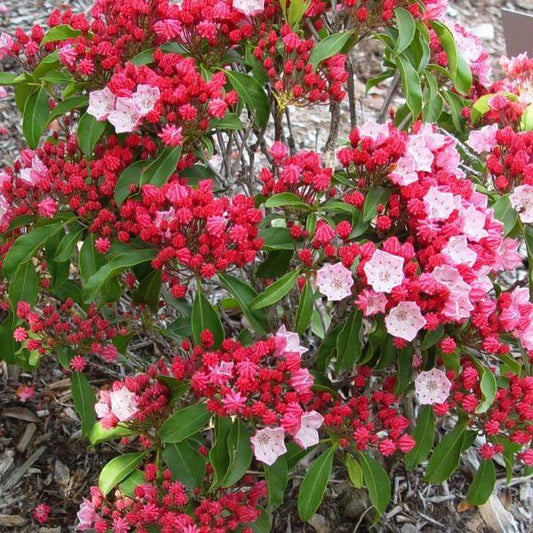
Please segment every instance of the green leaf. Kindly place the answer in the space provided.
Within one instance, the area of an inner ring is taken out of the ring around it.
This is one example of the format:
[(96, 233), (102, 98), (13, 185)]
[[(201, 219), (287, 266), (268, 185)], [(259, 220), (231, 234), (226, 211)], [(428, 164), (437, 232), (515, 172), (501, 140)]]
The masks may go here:
[(265, 207), (269, 208), (282, 207), (295, 207), (301, 209), (307, 210), (311, 210), (312, 207), (307, 203), (301, 200), (296, 194), (289, 192), (281, 193), (268, 198), (265, 202)]
[(190, 437), (205, 427), (211, 417), (211, 413), (207, 409), (205, 404), (194, 404), (177, 411), (166, 420), (161, 427), (160, 436), (163, 443), (178, 443)]
[(129, 268), (142, 263), (150, 261), (155, 258), (157, 254), (156, 250), (150, 249), (132, 249), (131, 251), (122, 253), (116, 256), (106, 263), (91, 276), (86, 283), (84, 290), (84, 301), (88, 303), (95, 299), (96, 295), (104, 288), (105, 284)]
[(221, 482), (221, 487), (228, 487), (234, 484), (242, 478), (250, 466), (253, 455), (250, 440), (250, 435), (247, 429), (241, 420), (237, 417), (232, 426), (229, 433), (227, 442), (229, 457), (229, 464), (225, 475)]
[(134, 294), (133, 299), (134, 303), (145, 303), (154, 313), (158, 311), (159, 307), (161, 285), (162, 281), (162, 274), (161, 270), (154, 270), (142, 280), (137, 290)]
[(426, 458), (430, 451), (433, 444), (435, 434), (434, 413), (431, 405), (424, 405), (420, 410), (417, 420), (417, 423), (412, 435), (416, 443), (415, 447), (405, 455), (405, 462), (408, 469), (412, 470)]
[(369, 493), (370, 499), (379, 516), (383, 514), (389, 503), (391, 496), (391, 485), (388, 475), (381, 465), (374, 459), (368, 455), (360, 452), (359, 456), (363, 473), (363, 478)]
[(198, 450), (198, 445), (190, 440), (185, 440), (181, 442), (167, 445), (163, 453), (163, 457), (166, 463), (176, 478), (190, 488), (194, 488), (202, 486), (204, 480), (206, 467), (206, 459)]
[(311, 0), (291, 0), (289, 7), (287, 20), (290, 26), (294, 28), (299, 25), (301, 21), (311, 2)]
[(0, 360), (10, 364), (19, 364), (19, 360), (15, 353), (15, 344), (13, 336), (13, 315), (10, 311), (0, 323), (0, 342), (2, 346), (2, 350), (0, 352)]
[(481, 460), (480, 466), (477, 470), (466, 496), (466, 502), (470, 505), (482, 505), (489, 499), (493, 491), (496, 479), (496, 474), (494, 464), (492, 460)]
[(497, 384), (496, 379), (492, 371), (488, 368), (475, 361), (474, 363), (481, 375), (480, 384), (480, 388), (482, 393), (483, 399), (476, 409), (476, 414), (482, 414), (488, 411), (494, 400), (497, 390)]
[(281, 456), (276, 460), (274, 464), (270, 466), (266, 465), (264, 467), (265, 474), (268, 490), (268, 504), (272, 507), (277, 507), (283, 503), (284, 497), (288, 482), (288, 466), (285, 457)]
[(398, 32), (398, 39), (396, 43), (394, 51), (396, 54), (400, 54), (409, 47), (414, 38), (416, 30), (416, 23), (410, 12), (404, 8), (397, 8), (394, 10)]
[(155, 160), (150, 163), (142, 173), (140, 179), (140, 186), (148, 183), (160, 187), (166, 183), (168, 177), (172, 175), (176, 171), (179, 160), (181, 156), (182, 146), (178, 146), (165, 148)]
[(214, 424), (214, 443), (209, 453), (209, 461), (213, 468), (214, 476), (212, 488), (215, 488), (219, 486), (227, 471), (229, 463), (229, 459), (228, 440), (229, 434), (232, 428), (232, 423), (230, 418), (226, 417), (220, 417), (216, 416)]
[(67, 98), (56, 105), (51, 112), (48, 118), (48, 123), (55, 119), (68, 113), (75, 109), (85, 107), (88, 103), (88, 98), (87, 94), (82, 96), (74, 96)]
[(135, 491), (136, 487), (146, 482), (144, 473), (139, 470), (134, 470), (126, 479), (119, 484), (119, 489), (121, 493), (132, 498), (135, 496)]
[(244, 129), (244, 125), (240, 119), (236, 114), (232, 113), (227, 113), (224, 117), (220, 119), (216, 119), (211, 121), (211, 126), (213, 129), (224, 130), (239, 130)]
[(266, 314), (263, 310), (251, 310), (250, 303), (257, 297), (257, 293), (251, 286), (241, 279), (225, 274), (219, 274), (219, 279), (228, 292), (234, 297), (242, 311), (252, 327), (261, 335), (266, 335), (268, 328), (268, 320)]
[(425, 70), (424, 75), (428, 85), (427, 98), (423, 110), (423, 116), (424, 122), (430, 123), (437, 122), (443, 110), (443, 100), (441, 96), (436, 78), (429, 70)]
[(113, 459), (105, 465), (100, 474), (99, 479), (99, 487), (104, 496), (105, 496), (119, 483), (131, 474), (142, 461), (147, 452), (143, 452), (131, 453), (118, 456)]
[(0, 72), (0, 85), (14, 85), (19, 75), (15, 73), (7, 72)]
[(105, 261), (104, 256), (96, 251), (94, 243), (95, 243), (96, 237), (94, 233), (90, 233), (85, 240), (80, 250), (79, 259), (79, 266), (81, 278), (85, 283), (101, 268)]
[(123, 426), (117, 426), (111, 429), (107, 430), (104, 429), (98, 421), (90, 429), (87, 436), (92, 446), (103, 442), (115, 439), (119, 439), (125, 436), (129, 436), (133, 434), (131, 430)]
[(165, 386), (169, 390), (168, 403), (170, 404), (185, 396), (189, 390), (190, 384), (185, 381), (180, 381), (170, 376), (164, 375), (157, 376), (157, 380)]
[(250, 305), (251, 309), (261, 309), (272, 305), (276, 303), (280, 300), (292, 290), (295, 284), (300, 271), (299, 269), (294, 271), (289, 272), (273, 283), (262, 293), (253, 300)]
[(23, 301), (33, 305), (36, 303), (37, 296), (39, 292), (39, 279), (35, 271), (35, 267), (31, 261), (28, 261), (19, 266), (9, 285), (9, 299), (12, 309), (16, 311), (18, 303)]
[(463, 443), (465, 438), (466, 420), (459, 420), (453, 430), (443, 437), (435, 449), (431, 457), (426, 471), (425, 480), (430, 483), (441, 483), (449, 478), (450, 475), (455, 471), (458, 466)]
[(73, 372), (71, 379), (71, 390), (75, 408), (80, 417), (82, 428), (82, 436), (88, 436), (93, 426), (96, 422), (96, 415), (94, 407), (96, 399), (93, 389), (85, 376), (79, 372)]
[(42, 248), (48, 239), (52, 237), (56, 234), (63, 228), (63, 224), (59, 222), (55, 222), (32, 228), (30, 232), (19, 237), (8, 251), (4, 259), (2, 268), (4, 272), (8, 277), (13, 274), (20, 264), (26, 262), (36, 254), (38, 250)]
[(515, 227), (518, 221), (518, 214), (515, 209), (511, 206), (508, 195), (504, 195), (499, 197), (497, 201), (492, 205), (494, 212), (495, 217), (504, 224), (504, 235), (505, 237), (509, 235)]
[(309, 281), (307, 281), (302, 291), (299, 302), (296, 314), (296, 330), (298, 334), (302, 335), (309, 326), (312, 316), (314, 304), (314, 293)]
[(80, 228), (77, 224), (73, 227), (69, 228), (69, 232), (63, 236), (60, 242), (53, 259), (56, 262), (62, 263), (63, 262), (69, 261), (72, 257), (76, 248), (77, 243), (81, 240), (81, 236), (83, 233), (83, 228)]
[(333, 462), (334, 454), (337, 448), (336, 445), (331, 447), (319, 456), (308, 469), (300, 487), (297, 504), (299, 516), (303, 521), (307, 521), (311, 518), (322, 502), (325, 490), (328, 484), (331, 472)]
[(533, 130), (533, 104), (529, 104), (524, 110), (522, 114), (521, 121), (521, 130), (524, 131), (529, 131)]
[(407, 104), (414, 118), (416, 119), (422, 110), (423, 100), (423, 94), (419, 75), (410, 62), (402, 57), (397, 57), (396, 61), (401, 77), (402, 87), (406, 98)]
[(422, 349), (427, 350), (435, 345), (441, 340), (444, 335), (444, 329), (441, 324), (438, 328), (428, 331), (424, 336), (422, 343)]
[(458, 62), (456, 75), (453, 80), (455, 89), (460, 93), (467, 95), (469, 94), (472, 86), (473, 79), (471, 70), (468, 64), (462, 54), (458, 53)]
[(104, 121), (96, 121), (98, 120), (87, 112), (81, 116), (76, 134), (77, 136), (79, 146), (84, 154), (90, 156), (93, 152), (95, 146), (105, 130), (107, 123)]
[(351, 372), (355, 366), (356, 362), (360, 359), (362, 350), (362, 344), (360, 338), (360, 334), (362, 323), (362, 312), (353, 310), (346, 320), (343, 328), (337, 337), (336, 343), (337, 359), (335, 366), (336, 373), (341, 373), (345, 371)]
[(346, 453), (345, 459), (345, 463), (348, 473), (350, 480), (356, 489), (361, 489), (364, 484), (364, 480), (362, 468), (360, 464), (350, 453)]
[(309, 63), (315, 67), (315, 68), (323, 61), (342, 51), (348, 41), (352, 35), (352, 32), (345, 32), (343, 33), (336, 33), (328, 35), (327, 37), (318, 42), (312, 50), (309, 59)]
[(193, 305), (191, 316), (191, 328), (194, 340), (197, 345), (201, 345), (201, 333), (206, 329), (210, 331), (213, 335), (216, 347), (220, 346), (224, 338), (224, 330), (219, 316), (215, 308), (209, 302), (202, 292), (200, 288), (198, 288)]
[(38, 146), (40, 138), (46, 127), (50, 113), (48, 93), (44, 87), (40, 87), (37, 91), (34, 92), (28, 97), (24, 106), (22, 128), (24, 136), (30, 148), (34, 149)]
[(150, 164), (150, 161), (142, 160), (141, 161), (137, 161), (128, 166), (120, 175), (115, 188), (114, 198), (119, 208), (130, 194), (130, 187), (132, 184), (139, 186), (144, 169)]
[(261, 85), (252, 77), (242, 73), (230, 71), (224, 71), (231, 85), (236, 91), (242, 99), (248, 106), (254, 115), (258, 126), (262, 127), (267, 124), (270, 110), (268, 99)]
[(43, 46), (48, 43), (57, 41), (61, 41), (69, 39), (74, 38), (82, 34), (81, 30), (77, 30), (68, 25), (64, 24), (65, 25), (59, 25), (52, 28), (46, 33), (41, 41), (40, 45)]
[(364, 205), (363, 210), (363, 221), (368, 222), (375, 218), (378, 213), (378, 205), (385, 205), (387, 202), (391, 194), (391, 190), (383, 188), (384, 187), (372, 187), (366, 196)]
[[(264, 250), (289, 251), (294, 252), (294, 241), (291, 236), (290, 232), (287, 228), (277, 227), (273, 227), (260, 230), (259, 236), (264, 239)], [(271, 276), (263, 276), (267, 278)]]

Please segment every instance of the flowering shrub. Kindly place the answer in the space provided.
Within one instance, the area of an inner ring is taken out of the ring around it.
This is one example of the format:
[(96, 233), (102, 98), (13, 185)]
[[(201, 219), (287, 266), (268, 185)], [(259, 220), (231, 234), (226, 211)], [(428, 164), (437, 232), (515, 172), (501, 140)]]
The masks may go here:
[[(525, 56), (503, 61), (505, 78), (490, 82), (490, 61), (479, 40), (466, 29), (446, 22), (446, 0), (347, 0), (334, 7), (320, 0), (186, 0), (176, 5), (163, 0), (96, 0), (89, 16), (58, 10), (49, 17), (47, 26), (0, 36), (0, 55), (18, 60), (22, 73), (0, 73), (0, 83), (13, 87), (28, 147), (0, 175), (2, 359), (31, 371), (44, 358), (55, 360), (70, 381), (83, 436), (93, 445), (117, 439), (121, 453), (105, 465), (80, 507), (76, 530), (185, 532), (268, 531), (270, 513), (283, 502), (288, 481), (302, 461), (307, 465), (296, 507), (302, 520), (309, 520), (322, 503), (334, 463), (340, 465), (356, 488), (367, 487), (377, 520), (386, 510), (391, 494), (387, 457), (396, 456), (410, 469), (424, 469), (426, 482), (440, 483), (451, 477), (468, 447), (477, 450), (481, 462), (466, 498), (473, 506), (487, 501), (497, 477), (493, 456), (504, 454), (508, 480), (517, 469), (532, 469), (533, 406), (533, 306), (531, 302), (533, 242), (533, 62)], [(357, 124), (351, 50), (367, 37), (384, 42), (383, 74), (367, 83), (369, 88), (392, 77), (390, 95), (399, 87), (402, 103), (390, 111), (388, 97), (378, 118)], [(329, 105), (332, 127), (323, 153), (296, 149), (290, 122), (291, 107)], [(122, 365), (125, 378), (94, 388), (89, 379), (103, 365)], [(351, 132), (345, 143), (339, 140), (342, 101), (350, 103)], [(133, 338), (149, 340), (147, 349), (132, 363), (130, 347)], [(52, 519), (54, 511), (43, 502), (33, 514), (38, 523)], [(19, 390), (20, 401), (30, 401), (35, 389), (27, 386)]]

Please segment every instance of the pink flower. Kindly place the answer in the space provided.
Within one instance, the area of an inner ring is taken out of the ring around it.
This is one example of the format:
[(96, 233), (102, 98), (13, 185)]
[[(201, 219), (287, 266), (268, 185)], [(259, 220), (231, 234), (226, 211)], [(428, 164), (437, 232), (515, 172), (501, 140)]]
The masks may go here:
[(58, 202), (49, 197), (47, 197), (41, 201), (38, 205), (39, 214), (44, 217), (48, 218), (52, 218), (56, 214), (58, 207)]
[(319, 438), (318, 430), (322, 425), (324, 420), (323, 416), (314, 410), (302, 415), (301, 420), (300, 428), (294, 437), (294, 441), (300, 446), (305, 449), (311, 446), (318, 444)]
[(520, 219), (524, 223), (533, 223), (533, 186), (529, 185), (522, 185), (515, 188), (513, 194), (509, 197), (512, 207), (518, 211)]
[(485, 126), (479, 130), (474, 130), (470, 132), (467, 143), (476, 153), (490, 152), (497, 143), (496, 138), (496, 133), (498, 130), (498, 124), (494, 124)]
[(455, 208), (453, 194), (448, 192), (441, 192), (435, 187), (430, 187), (423, 199), (426, 213), (430, 220), (438, 221), (447, 220)]
[(227, 410), (229, 414), (237, 414), (242, 412), (245, 406), (246, 401), (246, 397), (242, 396), (240, 392), (236, 392), (231, 389), (225, 396), (222, 401), (224, 406)]
[(279, 141), (275, 141), (269, 151), (276, 165), (280, 165), (288, 153), (286, 145)]
[(115, 128), (116, 133), (133, 132), (137, 127), (143, 116), (133, 99), (124, 97), (119, 97), (116, 101), (115, 108), (107, 117), (109, 121)]
[(423, 328), (426, 323), (425, 319), (422, 315), (419, 307), (415, 302), (409, 301), (400, 302), (400, 303), (390, 311), (385, 319), (386, 329), (392, 335), (410, 342), (413, 341), (419, 331)]
[(12, 53), (13, 39), (8, 33), (2, 32), (0, 35), (0, 60), (4, 58)]
[(376, 250), (371, 258), (364, 266), (364, 271), (366, 275), (368, 284), (370, 284), (375, 292), (380, 293), (390, 292), (395, 287), (401, 285), (404, 279), (403, 267), (404, 265), (404, 258), (397, 256), (381, 250)]
[(91, 501), (85, 498), (84, 498), (79, 510), (77, 514), (78, 523), (75, 530), (81, 531), (85, 531), (91, 529), (93, 525), (97, 518), (97, 515), (94, 507)]
[(423, 3), (425, 4), (424, 11), (422, 18), (424, 20), (438, 20), (443, 18), (446, 13), (448, 5), (448, 0), (427, 0)]
[(287, 331), (285, 325), (282, 325), (276, 333), (274, 337), (276, 348), (274, 355), (279, 357), (288, 352), (302, 354), (308, 351), (308, 349), (300, 345), (300, 339), (298, 333)]
[(46, 178), (48, 174), (48, 170), (44, 163), (40, 160), (38, 156), (34, 155), (31, 161), (31, 168), (23, 168), (20, 172), (20, 179), (33, 186), (37, 185), (41, 180)]
[(487, 217), (485, 212), (478, 210), (473, 204), (467, 209), (462, 211), (461, 213), (464, 223), (463, 231), (470, 240), (477, 242), (488, 236), (488, 232), (484, 229)]
[(224, 233), (227, 224), (226, 219), (222, 216), (214, 215), (207, 218), (206, 227), (208, 233), (216, 237), (220, 237)]
[(17, 396), (21, 402), (25, 403), (28, 400), (33, 398), (35, 394), (35, 390), (33, 386), (28, 386), (24, 384), (23, 384), (18, 387), (18, 388), (16, 392)]
[(147, 114), (153, 110), (160, 97), (160, 91), (157, 87), (153, 87), (149, 85), (144, 85), (142, 84), (137, 87), (136, 91), (132, 95), (132, 99), (136, 107), (143, 116)]
[(301, 368), (291, 373), (290, 385), (299, 393), (303, 395), (308, 393), (311, 389), (314, 382), (314, 378), (313, 377), (306, 368)]
[(420, 404), (425, 405), (431, 405), (444, 403), (448, 397), (452, 384), (443, 371), (436, 368), (434, 368), (429, 371), (423, 371), (419, 373), (415, 380), (415, 390), (416, 396)]
[(369, 120), (364, 125), (359, 128), (359, 134), (361, 138), (369, 138), (373, 141), (376, 146), (383, 144), (389, 137), (389, 129), (387, 124), (377, 124), (376, 122)]
[(469, 266), (473, 266), (477, 259), (477, 255), (475, 251), (469, 248), (467, 239), (465, 235), (451, 237), (446, 247), (442, 250), (456, 265), (465, 264)]
[(258, 431), (250, 439), (256, 459), (270, 466), (276, 461), (278, 457), (286, 453), (287, 451), (284, 440), (285, 438), (285, 432), (283, 428), (265, 428)]
[(51, 509), (49, 505), (41, 503), (36, 506), (33, 512), (33, 518), (38, 522), (42, 524), (46, 522), (48, 518)]
[(99, 121), (106, 120), (114, 110), (115, 106), (116, 98), (109, 88), (105, 87), (104, 89), (91, 92), (89, 95), (89, 104), (87, 112)]
[(215, 365), (209, 367), (209, 382), (216, 386), (220, 386), (224, 385), (232, 378), (233, 374), (233, 369), (234, 363), (223, 361)]
[(173, 147), (181, 145), (183, 143), (183, 139), (182, 128), (171, 124), (168, 124), (163, 127), (161, 132), (159, 136), (165, 145)]
[(384, 313), (386, 308), (387, 300), (386, 296), (381, 293), (376, 293), (372, 290), (364, 289), (359, 295), (356, 301), (356, 303), (363, 312), (364, 316), (371, 316), (380, 313)]
[(224, 117), (227, 109), (227, 105), (224, 100), (219, 98), (217, 99), (213, 99), (209, 102), (208, 107), (208, 112), (210, 116), (216, 118), (220, 118)]
[(264, 0), (233, 0), (233, 8), (247, 16), (251, 16), (260, 13), (264, 11)]
[(69, 44), (66, 44), (60, 49), (58, 53), (60, 61), (64, 64), (68, 66), (74, 65), (77, 54), (73, 46)]
[(395, 184), (401, 186), (405, 186), (409, 185), (418, 181), (418, 175), (416, 169), (416, 164), (413, 158), (406, 157), (401, 157), (396, 164), (393, 171), (389, 175), (389, 179)]
[(354, 283), (352, 272), (340, 263), (333, 264), (327, 264), (318, 270), (317, 275), (317, 284), (319, 291), (327, 297), (328, 301), (339, 301), (351, 295), (351, 289)]
[(109, 393), (110, 403), (110, 409), (112, 414), (121, 422), (126, 422), (132, 419), (138, 411), (137, 404), (137, 398), (136, 394), (130, 391), (124, 386), (122, 388), (113, 391)]

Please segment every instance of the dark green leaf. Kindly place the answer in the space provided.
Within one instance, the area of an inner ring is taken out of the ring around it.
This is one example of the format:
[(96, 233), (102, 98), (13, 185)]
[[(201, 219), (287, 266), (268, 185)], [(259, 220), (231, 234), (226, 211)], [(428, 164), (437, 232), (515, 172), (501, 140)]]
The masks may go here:
[(107, 430), (104, 429), (98, 421), (90, 428), (88, 436), (91, 445), (95, 445), (106, 441), (123, 438), (121, 437), (132, 435), (132, 431), (125, 427), (121, 426), (117, 426), (111, 429)]
[(58, 41), (62, 41), (80, 36), (82, 32), (73, 28), (68, 25), (64, 24), (62, 25), (54, 26), (46, 33), (40, 43), (41, 47), (48, 43)]
[(341, 373), (345, 371), (351, 372), (355, 366), (356, 362), (360, 359), (362, 350), (362, 343), (360, 339), (360, 334), (362, 322), (362, 312), (353, 310), (345, 322), (343, 328), (337, 337), (336, 343), (337, 355), (337, 360), (335, 366), (336, 373)]
[(80, 417), (82, 428), (82, 436), (88, 436), (93, 426), (96, 422), (96, 415), (94, 407), (96, 399), (93, 389), (85, 376), (79, 372), (73, 372), (71, 380), (72, 393), (75, 409)]
[(30, 148), (34, 149), (37, 147), (42, 134), (48, 122), (50, 112), (49, 103), (49, 97), (45, 87), (40, 87), (37, 91), (33, 92), (27, 99), (24, 107), (22, 128), (24, 136)]
[(342, 33), (336, 33), (328, 35), (327, 37), (318, 42), (312, 50), (309, 59), (309, 63), (315, 67), (315, 68), (323, 61), (342, 51), (344, 47), (352, 35), (351, 31)]
[(210, 331), (213, 335), (216, 347), (220, 346), (224, 338), (224, 330), (219, 316), (215, 308), (209, 302), (199, 288), (198, 290), (193, 305), (191, 317), (191, 328), (194, 340), (197, 345), (201, 345), (201, 333), (206, 329)]
[(368, 455), (360, 452), (359, 456), (363, 474), (364, 481), (369, 493), (370, 499), (379, 516), (383, 514), (389, 503), (391, 496), (391, 485), (388, 475), (381, 465), (374, 459)]
[(206, 459), (203, 455), (199, 453), (197, 444), (190, 440), (185, 440), (181, 442), (167, 445), (163, 453), (164, 460), (176, 478), (190, 488), (194, 488), (202, 486), (205, 477)]
[(142, 161), (137, 161), (128, 166), (120, 175), (115, 188), (114, 197), (118, 207), (120, 207), (130, 194), (130, 185), (138, 185), (139, 187), (143, 171), (150, 163), (149, 161), (141, 160)]
[(90, 233), (85, 240), (80, 250), (79, 259), (79, 267), (82, 280), (86, 283), (91, 277), (94, 274), (101, 268), (105, 261), (103, 255), (97, 252), (94, 245), (96, 238), (95, 233)]
[(398, 39), (396, 43), (394, 51), (396, 54), (400, 54), (409, 47), (414, 38), (416, 30), (416, 24), (414, 18), (408, 10), (404, 8), (397, 8), (394, 10), (398, 32)]
[(27, 302), (33, 306), (36, 302), (37, 297), (39, 290), (39, 280), (35, 270), (35, 267), (31, 260), (19, 266), (9, 285), (9, 299), (12, 308), (15, 312), (19, 302)]
[(270, 112), (268, 99), (261, 85), (252, 77), (242, 73), (230, 71), (224, 71), (231, 85), (236, 91), (242, 99), (248, 106), (255, 117), (256, 122), (260, 127), (265, 126), (268, 121), (269, 113)]
[(268, 504), (272, 507), (277, 507), (283, 503), (285, 491), (288, 483), (288, 470), (287, 461), (283, 455), (276, 460), (274, 464), (270, 466), (266, 465), (264, 467), (265, 474), (268, 490)]
[(433, 444), (435, 431), (434, 422), (434, 413), (431, 405), (426, 405), (421, 408), (418, 416), (416, 426), (412, 434), (412, 436), (416, 442), (416, 446), (409, 452), (405, 455), (405, 462), (408, 469), (412, 470), (426, 458), (430, 451)]
[(93, 152), (95, 146), (105, 130), (107, 122), (103, 121), (97, 121), (95, 117), (86, 112), (81, 117), (78, 126), (77, 133), (76, 133), (79, 145), (84, 154), (90, 156)]
[(314, 304), (314, 293), (309, 281), (304, 286), (300, 298), (296, 314), (296, 330), (301, 336), (309, 326), (311, 321)]
[(406, 98), (407, 104), (414, 118), (416, 119), (422, 110), (423, 100), (423, 94), (419, 75), (408, 60), (402, 57), (398, 57), (396, 60), (401, 77), (402, 87)]
[(229, 463), (228, 439), (232, 426), (231, 418), (225, 417), (219, 417), (215, 417), (214, 430), (214, 443), (209, 453), (209, 461), (213, 468), (214, 474), (213, 487), (216, 487), (220, 486), (221, 482), (227, 471)]
[(372, 187), (366, 196), (364, 205), (363, 210), (363, 221), (368, 222), (375, 218), (378, 213), (378, 205), (385, 205), (387, 202), (391, 194), (391, 190), (383, 188), (383, 187)]
[(307, 521), (311, 518), (322, 502), (325, 490), (328, 484), (331, 472), (336, 446), (333, 446), (318, 457), (308, 469), (300, 487), (297, 504), (299, 516), (303, 521)]
[(75, 109), (79, 108), (84, 107), (88, 104), (88, 98), (87, 94), (82, 96), (74, 96), (67, 98), (56, 105), (51, 112), (48, 119), (48, 123), (55, 119), (68, 113)]
[(221, 487), (228, 487), (233, 485), (243, 477), (250, 465), (253, 454), (252, 452), (249, 433), (242, 421), (237, 417), (232, 425), (231, 429), (229, 433), (227, 442), (229, 458), (229, 464), (225, 475), (221, 482)]
[(276, 303), (280, 300), (292, 290), (295, 284), (300, 271), (299, 269), (294, 271), (289, 272), (273, 283), (262, 293), (253, 300), (250, 305), (252, 310), (259, 309), (270, 306)]
[(496, 479), (496, 474), (494, 464), (492, 460), (481, 460), (480, 466), (476, 472), (467, 494), (466, 501), (469, 505), (482, 505), (489, 499), (493, 491)]
[(142, 280), (137, 290), (134, 294), (133, 301), (136, 303), (145, 303), (153, 312), (157, 312), (159, 308), (160, 294), (162, 274), (160, 270), (154, 270)]
[(504, 224), (504, 235), (505, 237), (509, 235), (515, 227), (518, 220), (518, 214), (513, 208), (510, 203), (508, 195), (504, 195), (499, 197), (497, 201), (492, 205), (494, 212), (495, 217)]
[(70, 228), (68, 233), (64, 235), (60, 242), (53, 259), (56, 262), (62, 263), (63, 262), (69, 261), (72, 257), (77, 244), (80, 240), (83, 233), (83, 228), (79, 228), (79, 224)]
[(360, 464), (350, 453), (346, 453), (345, 459), (345, 463), (348, 473), (350, 480), (356, 489), (361, 489), (364, 484), (364, 480), (362, 468)]
[(282, 207), (295, 207), (300, 209), (309, 210), (311, 209), (311, 206), (307, 203), (301, 200), (296, 194), (289, 192), (281, 193), (268, 198), (265, 202), (265, 207), (269, 208)]
[(179, 160), (181, 156), (182, 148), (180, 145), (175, 147), (168, 147), (163, 150), (157, 158), (148, 165), (142, 173), (140, 179), (140, 183), (141, 185), (149, 183), (156, 186), (160, 187), (166, 183), (168, 177), (172, 175), (176, 171)]
[(99, 479), (99, 487), (105, 497), (118, 483), (119, 483), (131, 474), (142, 461), (147, 452), (143, 452), (131, 453), (118, 456), (113, 459), (105, 465), (100, 474)]
[(163, 443), (178, 443), (190, 437), (204, 428), (211, 417), (211, 413), (207, 409), (205, 404), (194, 404), (177, 411), (166, 420), (161, 427), (160, 436)]

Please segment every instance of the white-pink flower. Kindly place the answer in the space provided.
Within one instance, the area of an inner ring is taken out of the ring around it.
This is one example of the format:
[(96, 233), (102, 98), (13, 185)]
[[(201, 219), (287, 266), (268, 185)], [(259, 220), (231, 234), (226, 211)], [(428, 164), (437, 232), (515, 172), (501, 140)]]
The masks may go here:
[(223, 386), (230, 380), (233, 375), (233, 371), (234, 363), (232, 362), (223, 361), (221, 362), (209, 367), (209, 381), (216, 386)]
[(452, 193), (439, 191), (436, 187), (430, 187), (423, 199), (426, 213), (430, 220), (439, 221), (446, 220), (450, 216), (454, 209), (454, 199)]
[(115, 104), (115, 108), (107, 117), (110, 123), (114, 126), (117, 133), (133, 132), (135, 130), (143, 116), (133, 99), (124, 97), (118, 97)]
[(84, 498), (77, 515), (78, 525), (77, 523), (76, 530), (79, 531), (85, 531), (91, 529), (93, 525), (97, 518), (97, 514), (93, 505), (91, 501), (85, 498)]
[(233, 8), (238, 11), (248, 16), (254, 15), (260, 13), (264, 11), (264, 0), (233, 0)]
[(352, 272), (339, 262), (335, 264), (327, 264), (318, 270), (317, 275), (317, 284), (319, 291), (327, 297), (328, 301), (339, 301), (351, 295), (351, 289), (354, 283)]
[(497, 142), (496, 139), (496, 133), (498, 130), (498, 124), (494, 124), (492, 125), (488, 125), (478, 130), (471, 131), (468, 138), (467, 143), (474, 151), (478, 153), (489, 152), (493, 149)]
[(474, 205), (470, 205), (467, 209), (462, 211), (462, 213), (464, 223), (463, 232), (471, 241), (477, 242), (489, 235), (485, 228), (485, 225), (487, 217), (486, 213), (477, 209)]
[(155, 105), (160, 97), (160, 91), (157, 87), (153, 87), (149, 85), (142, 84), (137, 87), (136, 91), (132, 94), (132, 98), (137, 108), (143, 116), (147, 114), (154, 109)]
[(513, 194), (509, 197), (512, 207), (516, 209), (522, 222), (527, 223), (533, 223), (533, 186), (529, 185), (522, 185), (515, 188)]
[(368, 138), (372, 139), (376, 146), (383, 144), (389, 137), (389, 129), (387, 124), (378, 124), (371, 120), (369, 120), (359, 128), (359, 134), (361, 138)]
[(31, 168), (23, 168), (20, 172), (20, 179), (33, 186), (37, 185), (39, 181), (47, 177), (48, 171), (46, 165), (42, 162), (38, 156), (34, 155), (31, 161)]
[(382, 293), (376, 293), (374, 290), (366, 289), (359, 293), (356, 303), (363, 312), (364, 316), (371, 316), (380, 313), (384, 313), (386, 308), (387, 300), (386, 296)]
[(298, 334), (287, 330), (284, 324), (282, 325), (275, 334), (274, 339), (276, 347), (274, 356), (275, 355), (279, 357), (288, 352), (302, 354), (308, 351), (308, 349), (300, 345), (300, 338)]
[(283, 428), (264, 428), (264, 429), (257, 431), (255, 435), (250, 438), (254, 454), (256, 459), (270, 466), (281, 456), (287, 452), (285, 444), (285, 432)]
[(110, 400), (110, 408), (111, 412), (119, 421), (124, 422), (131, 420), (138, 411), (137, 404), (137, 398), (136, 394), (132, 392), (125, 386), (121, 388), (110, 392), (109, 396)]
[(415, 338), (417, 334), (426, 324), (426, 320), (422, 315), (419, 307), (415, 302), (409, 301), (401, 302), (390, 311), (385, 319), (386, 329), (392, 335), (410, 342)]
[(116, 97), (109, 88), (105, 87), (104, 89), (91, 92), (89, 95), (89, 104), (87, 112), (99, 121), (106, 120), (115, 108)]
[(415, 390), (416, 396), (420, 404), (425, 405), (441, 404), (445, 402), (448, 397), (452, 385), (450, 381), (446, 376), (445, 372), (436, 368), (434, 368), (429, 371), (423, 371), (419, 373), (415, 380)]
[(315, 410), (302, 414), (300, 428), (294, 437), (294, 441), (300, 446), (305, 449), (311, 446), (318, 444), (319, 438), (318, 429), (322, 426), (324, 419), (322, 415)]
[(390, 292), (395, 287), (401, 285), (404, 279), (403, 267), (404, 265), (404, 258), (389, 253), (381, 250), (376, 250), (370, 260), (365, 264), (364, 269), (367, 279), (368, 284), (372, 286), (373, 290), (378, 293)]
[(314, 379), (307, 368), (301, 368), (292, 372), (290, 382), (291, 386), (300, 394), (307, 394), (311, 389), (314, 383)]
[(3, 31), (0, 35), (0, 60), (4, 58), (12, 53), (12, 47), (14, 42), (12, 37), (8, 34)]
[(456, 265), (465, 264), (472, 267), (478, 258), (476, 252), (469, 247), (467, 238), (464, 234), (459, 236), (450, 237), (448, 244), (442, 250)]
[(413, 158), (409, 157), (401, 157), (398, 161), (394, 169), (389, 175), (389, 179), (395, 184), (401, 186), (405, 186), (409, 185), (418, 181), (418, 175), (416, 169), (416, 163)]

